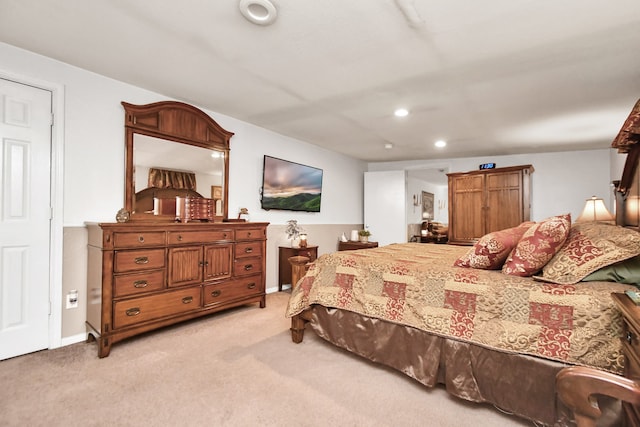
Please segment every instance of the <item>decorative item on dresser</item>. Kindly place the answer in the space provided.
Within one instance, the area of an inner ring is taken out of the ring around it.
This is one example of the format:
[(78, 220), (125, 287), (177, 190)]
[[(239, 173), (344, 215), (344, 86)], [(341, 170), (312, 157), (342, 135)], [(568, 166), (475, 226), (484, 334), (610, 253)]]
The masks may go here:
[(378, 242), (362, 242), (348, 241), (346, 242), (340, 241), (338, 245), (338, 251), (343, 251), (363, 249), (367, 249), (374, 248), (378, 247)]
[[(114, 343), (141, 333), (232, 307), (257, 302), (265, 308), (266, 222), (254, 223), (228, 218), (229, 139), (234, 134), (225, 130), (201, 110), (183, 103), (167, 101), (144, 105), (121, 104), (125, 107), (125, 210), (132, 214), (118, 223), (88, 223), (87, 338), (98, 340), (98, 357), (107, 357)], [(144, 178), (147, 168), (149, 180), (136, 181), (136, 172)], [(209, 199), (200, 196), (210, 192), (215, 196)], [(206, 172), (196, 166), (205, 163)], [(183, 172), (186, 167), (195, 169)], [(153, 166), (148, 163), (153, 157)]]
[(300, 256), (309, 258), (308, 262), (312, 262), (316, 260), (318, 255), (318, 246), (308, 245), (305, 247), (293, 247), (279, 246), (279, 269), (278, 290), (281, 291), (284, 284), (292, 284), (291, 266), (288, 259), (295, 256)]
[(359, 241), (363, 243), (367, 243), (370, 236), (371, 236), (371, 232), (367, 229), (363, 229), (358, 231)]
[(472, 245), (478, 239), (488, 233), (516, 226), (530, 219), (530, 176), (534, 169), (532, 165), (518, 166), (480, 170), (463, 173), (447, 173), (448, 179), (449, 203), (449, 222), (448, 239), (449, 243)]

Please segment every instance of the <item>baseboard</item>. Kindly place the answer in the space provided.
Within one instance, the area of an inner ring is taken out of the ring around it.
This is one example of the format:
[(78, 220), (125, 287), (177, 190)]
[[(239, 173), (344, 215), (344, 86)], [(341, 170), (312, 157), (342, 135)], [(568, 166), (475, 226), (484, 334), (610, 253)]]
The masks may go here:
[(61, 341), (61, 347), (74, 344), (81, 342), (86, 341), (87, 335), (86, 333), (81, 333), (83, 334), (79, 334), (68, 337), (63, 337)]
[[(276, 287), (268, 288), (266, 290), (266, 294), (269, 294), (279, 292), (277, 285)], [(284, 285), (282, 286), (283, 290), (289, 290), (291, 287), (291, 285)]]

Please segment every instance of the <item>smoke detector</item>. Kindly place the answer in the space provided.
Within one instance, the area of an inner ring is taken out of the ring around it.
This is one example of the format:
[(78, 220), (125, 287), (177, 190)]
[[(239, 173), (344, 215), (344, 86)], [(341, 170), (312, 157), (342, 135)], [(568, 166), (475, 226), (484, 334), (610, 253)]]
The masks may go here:
[(240, 0), (239, 5), (239, 9), (243, 16), (249, 21), (255, 24), (264, 26), (273, 24), (277, 17), (277, 10), (271, 1), (267, 0)]

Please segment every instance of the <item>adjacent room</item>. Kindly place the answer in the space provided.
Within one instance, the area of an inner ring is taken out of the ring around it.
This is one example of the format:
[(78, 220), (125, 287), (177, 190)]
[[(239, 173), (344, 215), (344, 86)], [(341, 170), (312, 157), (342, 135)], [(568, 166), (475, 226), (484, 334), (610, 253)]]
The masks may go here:
[(378, 426), (399, 425), (586, 426), (640, 425), (640, 182), (640, 3), (633, 0), (593, 1), (499, 0), (484, 2), (417, 0), (289, 1), (285, 0), (169, 1), (0, 0), (0, 384), (0, 425), (151, 425)]

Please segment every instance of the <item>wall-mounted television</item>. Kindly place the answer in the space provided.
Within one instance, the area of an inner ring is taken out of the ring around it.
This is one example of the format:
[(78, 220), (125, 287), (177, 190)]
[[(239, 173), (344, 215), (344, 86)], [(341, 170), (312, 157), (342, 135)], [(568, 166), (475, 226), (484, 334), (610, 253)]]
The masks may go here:
[(273, 209), (312, 212), (320, 212), (323, 170), (317, 168), (265, 155), (264, 161), (262, 195), (261, 204), (262, 209), (269, 210)]

